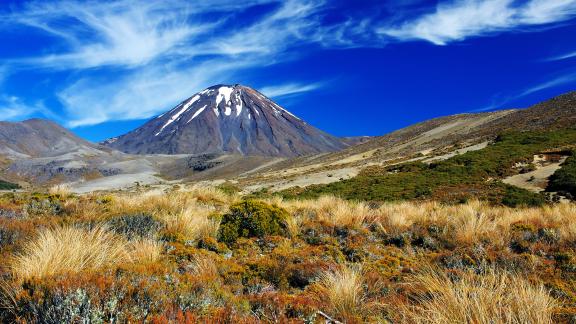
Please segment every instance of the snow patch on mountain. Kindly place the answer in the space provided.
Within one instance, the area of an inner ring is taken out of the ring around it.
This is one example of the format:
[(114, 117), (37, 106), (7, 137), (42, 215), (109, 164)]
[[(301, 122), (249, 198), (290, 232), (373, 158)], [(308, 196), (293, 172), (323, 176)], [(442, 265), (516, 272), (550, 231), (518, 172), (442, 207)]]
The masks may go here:
[(207, 106), (208, 105), (206, 105), (202, 107), (195, 112), (193, 116), (189, 119), (187, 123), (191, 122), (194, 118), (196, 118), (199, 114), (203, 112)]
[(163, 130), (168, 126), (178, 119), (183, 113), (187, 111), (190, 106), (195, 102), (200, 99), (200, 95), (195, 95), (194, 97), (185, 104), (184, 104), (180, 110), (169, 119), (155, 135), (156, 136), (157, 136), (162, 133)]

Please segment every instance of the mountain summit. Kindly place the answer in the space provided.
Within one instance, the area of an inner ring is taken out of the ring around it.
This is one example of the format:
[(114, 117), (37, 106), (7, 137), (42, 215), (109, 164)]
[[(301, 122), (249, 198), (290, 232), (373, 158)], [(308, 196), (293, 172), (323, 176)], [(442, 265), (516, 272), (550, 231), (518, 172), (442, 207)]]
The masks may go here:
[(341, 139), (314, 128), (257, 91), (243, 85), (216, 85), (202, 91), (187, 99), (169, 111), (149, 121), (142, 126), (122, 136), (107, 140), (103, 144), (127, 153), (138, 154), (192, 154), (221, 153), (268, 156), (284, 156), (289, 157), (336, 151), (348, 146), (346, 139)]

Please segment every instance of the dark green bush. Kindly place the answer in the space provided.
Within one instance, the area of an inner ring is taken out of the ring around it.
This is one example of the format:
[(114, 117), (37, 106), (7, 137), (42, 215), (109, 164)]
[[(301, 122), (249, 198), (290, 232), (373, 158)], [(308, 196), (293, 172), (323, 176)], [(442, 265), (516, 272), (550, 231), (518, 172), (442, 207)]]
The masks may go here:
[(546, 201), (544, 196), (529, 191), (524, 189), (512, 186), (506, 186), (505, 191), (503, 195), (501, 203), (506, 206), (511, 207), (528, 206), (532, 207), (539, 206), (543, 205)]
[(20, 185), (8, 182), (1, 180), (0, 181), (0, 190), (10, 190), (19, 189), (21, 188)]
[(218, 189), (225, 193), (230, 195), (235, 194), (241, 191), (241, 188), (240, 188), (232, 183), (230, 182), (225, 182), (217, 186), (217, 190)]
[(0, 227), (0, 249), (6, 246), (15, 244), (22, 236), (22, 234), (18, 231), (13, 229)]
[(283, 235), (285, 232), (285, 219), (289, 216), (286, 210), (274, 205), (269, 205), (261, 201), (247, 200), (232, 205), (229, 212), (223, 216), (218, 235), (218, 240), (227, 244), (234, 244), (238, 238), (263, 237), (267, 235)]
[(129, 240), (143, 238), (152, 238), (161, 228), (163, 224), (154, 219), (151, 215), (145, 214), (137, 214), (133, 215), (125, 215), (113, 218), (106, 223), (115, 232), (124, 236)]
[(553, 191), (558, 192), (563, 195), (568, 197), (574, 199), (576, 198), (576, 157), (574, 155), (570, 157), (562, 164), (560, 169), (558, 170), (550, 177), (548, 186), (546, 191)]
[(28, 203), (24, 208), (27, 214), (34, 215), (59, 215), (64, 212), (64, 208), (62, 207), (62, 203), (59, 197), (55, 195), (36, 194), (35, 192)]

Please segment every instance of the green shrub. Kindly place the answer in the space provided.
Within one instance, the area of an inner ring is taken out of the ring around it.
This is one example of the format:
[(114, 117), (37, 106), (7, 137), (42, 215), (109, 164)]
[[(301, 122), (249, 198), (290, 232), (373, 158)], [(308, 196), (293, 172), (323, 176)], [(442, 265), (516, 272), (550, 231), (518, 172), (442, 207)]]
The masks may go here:
[(235, 243), (238, 238), (242, 237), (246, 238), (253, 237), (263, 237), (267, 235), (284, 235), (286, 227), (285, 221), (289, 215), (286, 210), (274, 205), (269, 205), (261, 201), (247, 200), (232, 205), (229, 212), (223, 216), (220, 226), (218, 236), (219, 241), (229, 244)]
[(524, 189), (512, 186), (506, 186), (504, 194), (502, 198), (501, 203), (506, 206), (511, 207), (527, 206), (531, 207), (540, 206), (544, 204), (546, 200), (544, 196), (529, 191)]
[(154, 219), (151, 215), (145, 214), (135, 214), (133, 215), (125, 215), (113, 218), (106, 223), (108, 224), (113, 231), (124, 236), (129, 240), (143, 238), (153, 238), (162, 227), (162, 223)]
[(22, 238), (23, 235), (17, 230), (9, 228), (0, 227), (0, 249), (1, 249), (6, 246), (15, 244), (18, 240)]
[(34, 193), (28, 203), (24, 208), (26, 213), (30, 215), (59, 215), (64, 212), (64, 208), (62, 207), (62, 203), (59, 196), (53, 195), (49, 195)]
[(560, 169), (558, 170), (550, 177), (548, 186), (546, 191), (554, 191), (558, 192), (563, 195), (567, 196), (573, 199), (576, 199), (576, 156), (571, 156), (562, 164)]
[(232, 195), (237, 193), (241, 191), (241, 188), (240, 188), (232, 183), (230, 182), (224, 182), (216, 187), (216, 188), (225, 193), (229, 195)]
[(0, 181), (0, 190), (10, 190), (19, 189), (21, 188), (20, 185), (8, 182), (1, 180)]

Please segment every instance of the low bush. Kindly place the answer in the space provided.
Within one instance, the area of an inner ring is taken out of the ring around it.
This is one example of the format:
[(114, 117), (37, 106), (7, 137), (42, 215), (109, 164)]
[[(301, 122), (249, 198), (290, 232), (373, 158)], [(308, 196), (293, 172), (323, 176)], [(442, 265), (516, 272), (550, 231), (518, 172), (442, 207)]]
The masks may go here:
[(25, 207), (25, 213), (32, 215), (58, 215), (62, 214), (64, 210), (59, 196), (53, 195), (49, 195), (37, 194), (33, 195), (28, 203)]
[(549, 183), (546, 191), (554, 191), (567, 196), (572, 199), (576, 199), (576, 156), (573, 155), (566, 160), (561, 166), (561, 168), (554, 173), (549, 179)]
[(20, 186), (20, 185), (8, 182), (1, 180), (0, 181), (0, 190), (13, 190), (22, 188)]
[(162, 227), (162, 223), (154, 219), (151, 215), (145, 214), (136, 214), (132, 215), (125, 215), (112, 218), (107, 223), (111, 230), (126, 237), (128, 240), (148, 238), (153, 238)]
[(531, 207), (540, 206), (544, 204), (546, 200), (543, 195), (533, 193), (529, 191), (516, 187), (509, 185), (505, 185), (504, 192), (501, 201), (502, 204), (509, 207), (529, 206)]
[(289, 215), (287, 211), (277, 206), (267, 204), (263, 202), (251, 200), (247, 200), (235, 204), (230, 207), (230, 211), (223, 216), (218, 234), (218, 240), (228, 244), (234, 244), (238, 238), (242, 237), (246, 238), (253, 237), (263, 237), (267, 235), (286, 235), (286, 226), (285, 222)]

